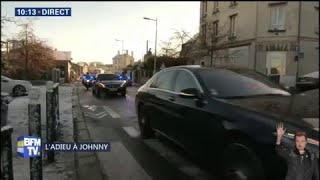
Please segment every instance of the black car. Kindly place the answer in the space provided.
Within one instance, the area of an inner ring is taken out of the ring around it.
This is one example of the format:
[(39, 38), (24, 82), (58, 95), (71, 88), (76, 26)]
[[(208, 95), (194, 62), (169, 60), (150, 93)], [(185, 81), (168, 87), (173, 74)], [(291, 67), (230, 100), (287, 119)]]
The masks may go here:
[(302, 127), (310, 136), (308, 148), (318, 153), (319, 125), (319, 120), (310, 122), (310, 118), (319, 118), (319, 110), (296, 113), (292, 108), (292, 95), (263, 75), (248, 69), (223, 67), (217, 68), (208, 68), (197, 66), (177, 66), (164, 69), (156, 74), (138, 90), (136, 97), (136, 110), (142, 138), (152, 138), (155, 132), (168, 138), (205, 163), (223, 179), (268, 179), (277, 180), (284, 179), (286, 172), (286, 163), (275, 153), (276, 131), (276, 124), (281, 121), (285, 124), (287, 131), (283, 143), (293, 145), (293, 134), (298, 129)]
[(298, 92), (302, 92), (315, 89), (319, 89), (319, 71), (314, 72), (310, 73), (309, 73), (302, 76), (297, 79), (296, 87)]
[(93, 82), (92, 89), (92, 94), (98, 96), (96, 97), (101, 97), (102, 93), (103, 95), (108, 94), (110, 95), (115, 94), (113, 95), (121, 93), (121, 96), (125, 96), (126, 94), (126, 81), (124, 80), (120, 80), (118, 76), (114, 74), (99, 74), (96, 76), (96, 80)]

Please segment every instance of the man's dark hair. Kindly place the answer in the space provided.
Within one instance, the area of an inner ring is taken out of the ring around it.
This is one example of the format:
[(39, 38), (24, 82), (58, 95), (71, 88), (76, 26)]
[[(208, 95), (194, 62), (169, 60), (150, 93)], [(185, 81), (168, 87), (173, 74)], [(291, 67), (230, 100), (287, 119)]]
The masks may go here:
[(295, 140), (297, 136), (299, 137), (304, 136), (307, 141), (307, 135), (305, 131), (299, 130), (295, 133), (294, 140)]

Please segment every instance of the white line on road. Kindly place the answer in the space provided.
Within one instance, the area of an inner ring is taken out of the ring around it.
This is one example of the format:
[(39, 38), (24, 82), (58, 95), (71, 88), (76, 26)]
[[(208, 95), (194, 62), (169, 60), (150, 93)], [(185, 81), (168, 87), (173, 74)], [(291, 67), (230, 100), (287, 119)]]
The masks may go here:
[(100, 119), (108, 115), (106, 112), (105, 114), (103, 114), (97, 117), (98, 118)]
[(100, 116), (106, 113), (107, 112), (103, 111), (97, 114), (96, 115), (96, 116)]
[(93, 105), (88, 108), (89, 109), (91, 110), (94, 111), (98, 108), (97, 107), (96, 105)]
[(96, 118), (96, 117), (90, 114), (84, 114), (85, 117)]
[(108, 107), (107, 106), (103, 106), (103, 107), (108, 113), (112, 118), (120, 118), (120, 115), (118, 114), (114, 111)]
[(139, 136), (141, 134), (133, 127), (123, 127), (123, 128), (131, 137), (135, 137), (134, 138)]

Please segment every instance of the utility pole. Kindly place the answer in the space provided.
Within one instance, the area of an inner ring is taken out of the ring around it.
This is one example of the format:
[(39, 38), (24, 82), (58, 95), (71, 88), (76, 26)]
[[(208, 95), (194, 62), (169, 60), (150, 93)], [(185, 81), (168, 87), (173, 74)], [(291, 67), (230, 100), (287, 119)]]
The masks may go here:
[(148, 52), (148, 41), (147, 39), (146, 46), (146, 55)]
[[(296, 49), (297, 48), (296, 52), (297, 50), (296, 69), (296, 75), (295, 79), (297, 82), (297, 80), (299, 76), (299, 71), (298, 73), (299, 69), (300, 53), (300, 44), (301, 28), (301, 9), (302, 3), (303, 2), (299, 1), (299, 6), (298, 21), (298, 32), (297, 43), (296, 47), (297, 45)], [(297, 83), (295, 83), (295, 87), (297, 88)]]

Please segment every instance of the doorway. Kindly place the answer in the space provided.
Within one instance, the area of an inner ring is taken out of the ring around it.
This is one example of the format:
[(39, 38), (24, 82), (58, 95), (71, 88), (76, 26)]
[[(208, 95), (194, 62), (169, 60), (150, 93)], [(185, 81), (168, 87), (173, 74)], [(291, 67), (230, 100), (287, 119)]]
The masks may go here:
[(283, 79), (286, 74), (286, 52), (278, 51), (269, 51), (268, 53), (267, 51), (266, 62), (266, 75), (272, 80), (277, 83), (283, 82)]

